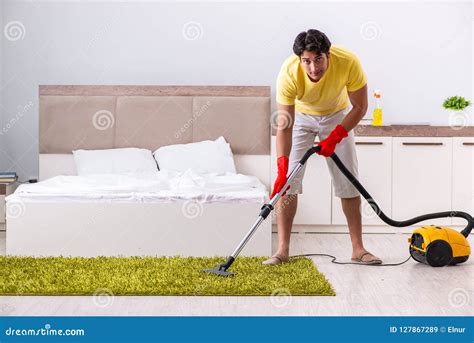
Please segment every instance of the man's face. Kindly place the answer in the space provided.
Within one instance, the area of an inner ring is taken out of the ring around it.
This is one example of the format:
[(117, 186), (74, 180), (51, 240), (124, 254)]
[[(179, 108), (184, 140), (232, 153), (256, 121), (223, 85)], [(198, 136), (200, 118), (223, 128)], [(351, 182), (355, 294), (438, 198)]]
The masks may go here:
[(326, 71), (328, 67), (329, 63), (329, 53), (327, 54), (324, 53), (320, 54), (313, 52), (305, 50), (300, 57), (300, 62), (310, 79), (314, 82), (316, 82), (320, 80)]

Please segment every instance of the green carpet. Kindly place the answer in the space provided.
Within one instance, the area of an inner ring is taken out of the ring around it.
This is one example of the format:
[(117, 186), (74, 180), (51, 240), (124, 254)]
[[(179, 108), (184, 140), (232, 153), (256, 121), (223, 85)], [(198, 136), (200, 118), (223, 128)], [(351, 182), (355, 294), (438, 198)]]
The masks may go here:
[(187, 257), (108, 257), (85, 258), (65, 257), (44, 257), (40, 258), (7, 256), (0, 256), (0, 295), (91, 295), (104, 292), (116, 295), (230, 295), (263, 296), (281, 293), (295, 295), (335, 295), (333, 288), (323, 275), (317, 270), (312, 261), (306, 258), (294, 258), (288, 263), (277, 266), (261, 266), (264, 257), (238, 257), (230, 269), (238, 274), (233, 277), (221, 277), (202, 272), (203, 269), (212, 268), (225, 261), (224, 257), (205, 258)]

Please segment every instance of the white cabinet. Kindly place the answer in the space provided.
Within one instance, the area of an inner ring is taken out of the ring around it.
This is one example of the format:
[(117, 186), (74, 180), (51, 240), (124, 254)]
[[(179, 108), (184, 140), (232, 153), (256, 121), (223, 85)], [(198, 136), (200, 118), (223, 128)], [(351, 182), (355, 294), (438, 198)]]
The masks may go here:
[[(358, 180), (372, 197), (386, 215), (391, 217), (392, 159), (392, 137), (359, 137), (355, 136), (359, 175)], [(361, 194), (361, 207), (362, 223), (366, 225), (386, 225), (377, 215)], [(340, 198), (332, 196), (332, 224), (341, 225), (346, 225), (347, 221), (343, 212)]]
[[(472, 215), (474, 214), (474, 149), (474, 137), (453, 137), (453, 164), (452, 195), (452, 210), (457, 210), (466, 212)], [(459, 218), (453, 217), (453, 224), (458, 225), (466, 225), (466, 220)]]
[[(424, 214), (433, 212), (450, 211), (451, 207), (452, 159), (452, 138), (446, 137), (394, 137), (392, 142), (393, 146), (393, 170), (392, 193), (392, 212), (394, 220), (404, 220)], [(416, 225), (424, 224), (451, 225), (451, 217), (424, 221)]]
[[(306, 163), (306, 168), (303, 183), (303, 194), (298, 196), (298, 206), (294, 221), (294, 224), (305, 225), (327, 225), (331, 224), (331, 181), (325, 158), (317, 154), (313, 154)], [(276, 161), (276, 138), (274, 135), (272, 138), (272, 184), (276, 177), (277, 170)]]

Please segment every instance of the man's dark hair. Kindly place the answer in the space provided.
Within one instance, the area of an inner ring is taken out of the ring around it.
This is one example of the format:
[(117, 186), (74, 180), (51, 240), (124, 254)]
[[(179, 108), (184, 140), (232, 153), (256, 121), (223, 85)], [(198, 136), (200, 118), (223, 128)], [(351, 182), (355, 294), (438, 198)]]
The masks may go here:
[(314, 29), (307, 30), (309, 31), (299, 33), (295, 39), (293, 47), (293, 51), (296, 55), (301, 56), (305, 50), (313, 52), (319, 55), (328, 53), (331, 45), (331, 43), (326, 35), (322, 32), (318, 30)]

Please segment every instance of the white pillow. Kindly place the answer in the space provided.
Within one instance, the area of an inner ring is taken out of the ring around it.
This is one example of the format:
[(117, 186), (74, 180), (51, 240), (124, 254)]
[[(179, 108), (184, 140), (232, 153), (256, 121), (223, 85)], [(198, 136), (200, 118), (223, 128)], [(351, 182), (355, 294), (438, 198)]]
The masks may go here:
[(150, 150), (137, 148), (118, 148), (116, 149), (92, 150), (85, 150), (81, 149), (72, 151), (79, 177), (94, 174), (123, 174), (158, 173), (158, 168)]
[(191, 169), (199, 173), (215, 173), (224, 174), (227, 172), (236, 173), (236, 170), (231, 149), (229, 145), (222, 136), (213, 141), (209, 140), (194, 143), (170, 145), (158, 148), (153, 154), (158, 164), (159, 170), (166, 170), (182, 172)]

